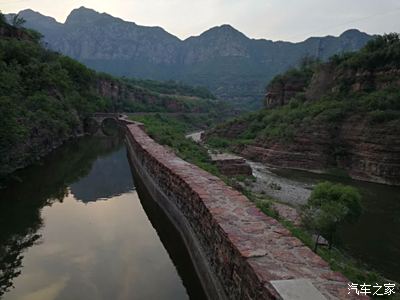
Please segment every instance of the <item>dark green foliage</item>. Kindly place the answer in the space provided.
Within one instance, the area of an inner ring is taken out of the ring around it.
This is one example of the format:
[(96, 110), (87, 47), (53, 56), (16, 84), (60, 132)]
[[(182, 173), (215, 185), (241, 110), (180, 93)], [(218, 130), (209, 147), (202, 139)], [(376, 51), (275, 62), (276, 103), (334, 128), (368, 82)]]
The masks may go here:
[(331, 63), (342, 68), (358, 69), (363, 70), (372, 70), (387, 67), (400, 67), (400, 36), (397, 32), (377, 37), (376, 38), (368, 42), (366, 46), (358, 52), (354, 53), (349, 53), (333, 56), (330, 60)]
[(20, 27), (27, 22), (21, 17), (17, 14), (12, 18), (12, 23), (11, 21), (12, 26), (19, 28)]
[(345, 186), (341, 184), (334, 184), (330, 182), (324, 182), (317, 185), (312, 192), (307, 204), (303, 209), (302, 220), (306, 228), (317, 233), (318, 235), (322, 235), (329, 240), (331, 245), (337, 228), (341, 223), (348, 222), (355, 222), (361, 214), (361, 195), (356, 189), (350, 186)]
[(3, 25), (7, 24), (6, 18), (2, 12), (0, 10), (0, 26), (5, 26)]
[[(99, 74), (70, 58), (43, 48), (40, 43), (40, 34), (30, 30), (18, 28), (6, 23), (3, 15), (0, 15), (1, 36), (0, 43), (0, 152), (0, 179), (14, 170), (24, 166), (44, 155), (69, 138), (82, 134), (83, 120), (90, 114), (95, 112), (128, 111), (142, 111), (165, 112), (188, 111), (204, 112), (223, 108), (213, 98), (212, 94), (201, 88), (193, 88), (175, 83), (159, 83), (152, 81), (141, 81), (118, 79), (106, 74)], [(17, 15), (14, 22), (22, 23)]]
[(109, 110), (111, 102), (98, 96), (93, 87), (94, 73), (82, 65), (68, 58), (42, 48), (37, 41), (38, 36), (31, 32), (3, 24), (24, 38), (20, 39), (9, 37), (0, 39), (0, 178), (19, 167), (24, 165), (36, 159), (49, 149), (59, 144), (70, 137), (80, 133), (82, 120), (87, 114), (97, 111)]
[(272, 79), (268, 86), (270, 86), (279, 82), (283, 83), (290, 79), (295, 80), (299, 82), (303, 82), (305, 87), (308, 86), (315, 71), (321, 63), (319, 60), (306, 56), (301, 60), (300, 65), (296, 68), (291, 69), (284, 73), (276, 76)]

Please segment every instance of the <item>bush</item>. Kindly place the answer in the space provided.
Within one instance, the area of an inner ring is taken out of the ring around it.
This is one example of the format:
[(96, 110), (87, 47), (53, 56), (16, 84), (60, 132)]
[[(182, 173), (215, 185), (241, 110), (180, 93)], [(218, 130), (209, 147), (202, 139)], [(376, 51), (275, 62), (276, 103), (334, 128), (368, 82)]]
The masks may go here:
[(353, 187), (340, 184), (334, 184), (330, 182), (324, 182), (317, 185), (312, 192), (307, 204), (304, 206), (302, 214), (302, 221), (306, 228), (317, 233), (318, 235), (322, 235), (327, 238), (331, 248), (338, 225), (345, 222), (355, 222), (361, 214), (361, 194)]

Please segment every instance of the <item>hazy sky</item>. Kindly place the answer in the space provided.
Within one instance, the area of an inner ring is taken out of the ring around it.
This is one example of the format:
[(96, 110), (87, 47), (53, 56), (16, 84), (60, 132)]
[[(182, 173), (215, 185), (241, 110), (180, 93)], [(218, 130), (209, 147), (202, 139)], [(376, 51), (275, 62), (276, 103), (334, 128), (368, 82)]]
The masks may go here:
[(277, 40), (301, 41), (310, 36), (337, 35), (349, 28), (356, 28), (369, 33), (400, 32), (400, 0), (83, 0), (0, 0), (0, 8), (4, 13), (17, 12), (27, 7), (55, 18), (63, 23), (72, 9), (83, 6), (143, 25), (159, 25), (171, 33), (183, 39), (193, 35), (198, 35), (209, 28), (220, 24), (230, 24), (250, 37)]

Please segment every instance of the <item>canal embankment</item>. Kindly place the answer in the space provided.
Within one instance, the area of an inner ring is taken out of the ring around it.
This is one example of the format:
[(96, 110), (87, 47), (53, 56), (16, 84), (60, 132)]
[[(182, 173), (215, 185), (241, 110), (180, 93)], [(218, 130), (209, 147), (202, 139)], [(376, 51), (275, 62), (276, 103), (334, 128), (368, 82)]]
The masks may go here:
[(281, 299), (278, 281), (289, 284), (298, 279), (306, 279), (317, 294), (323, 295), (328, 299), (345, 299), (349, 297), (347, 287), (349, 280), (339, 273), (332, 271), (327, 263), (296, 238), (276, 220), (263, 214), (245, 196), (225, 184), (222, 180), (195, 166), (177, 157), (173, 152), (158, 144), (147, 135), (141, 124), (127, 124), (126, 129), (127, 145), (130, 159), (154, 198), (167, 213), (177, 227), (191, 255), (197, 270), (210, 298), (247, 299)]

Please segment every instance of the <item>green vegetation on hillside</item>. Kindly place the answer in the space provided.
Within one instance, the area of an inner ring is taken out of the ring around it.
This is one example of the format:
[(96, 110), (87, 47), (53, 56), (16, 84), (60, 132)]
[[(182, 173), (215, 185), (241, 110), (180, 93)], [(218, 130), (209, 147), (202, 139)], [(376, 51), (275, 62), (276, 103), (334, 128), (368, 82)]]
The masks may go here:
[[(1, 166), (0, 177), (20, 166), (35, 159), (46, 149), (51, 148), (68, 138), (80, 133), (81, 120), (84, 115), (97, 111), (108, 111), (112, 105), (110, 101), (97, 95), (91, 85), (95, 77), (95, 72), (72, 60), (41, 47), (37, 36), (33, 35), (29, 32), (2, 23), (2, 28), (11, 34), (0, 39), (0, 162)], [(24, 34), (32, 38), (18, 39)]]
[(284, 73), (280, 74), (276, 76), (269, 82), (269, 86), (273, 85), (277, 83), (284, 83), (289, 79), (294, 78), (298, 81), (303, 82), (306, 86), (310, 83), (311, 79), (315, 72), (315, 70), (321, 63), (320, 61), (311, 57), (304, 57), (297, 68), (291, 69)]
[(358, 96), (354, 95), (344, 99), (333, 99), (328, 97), (315, 102), (306, 102), (301, 99), (301, 96), (294, 98), (288, 105), (268, 110), (263, 110), (240, 117), (223, 124), (216, 127), (216, 130), (223, 130), (232, 126), (238, 123), (246, 123), (245, 129), (237, 136), (233, 139), (226, 139), (222, 136), (211, 136), (208, 142), (218, 147), (246, 143), (251, 143), (271, 139), (276, 139), (282, 142), (288, 143), (292, 142), (296, 133), (301, 131), (305, 127), (322, 123), (326, 124), (326, 128), (334, 127), (336, 123), (351, 115), (361, 114), (365, 116), (371, 125), (385, 123), (389, 123), (396, 128), (400, 128), (400, 90), (395, 87)]
[(206, 99), (216, 99), (214, 95), (207, 89), (203, 87), (198, 87), (186, 85), (182, 83), (170, 80), (171, 81), (159, 81), (140, 79), (125, 79), (126, 81), (138, 86), (157, 92), (161, 94), (172, 95), (178, 95), (191, 96)]
[(345, 70), (347, 68), (361, 70), (359, 69), (368, 70), (372, 70), (384, 67), (395, 68), (400, 68), (400, 33), (393, 33), (382, 36), (378, 36), (374, 39), (368, 42), (364, 48), (357, 52), (334, 55), (329, 61)]
[(54, 149), (68, 139), (83, 134), (84, 119), (93, 112), (134, 111), (173, 112), (192, 111), (196, 112), (215, 111), (222, 108), (216, 101), (208, 98), (214, 98), (209, 92), (200, 88), (192, 88), (174, 83), (159, 83), (152, 81), (138, 81), (114, 78), (110, 75), (97, 73), (72, 59), (44, 48), (41, 44), (41, 35), (36, 32), (10, 25), (6, 21), (0, 12), (0, 176), (0, 181), (8, 174), (17, 169), (26, 166)]
[[(232, 120), (215, 128), (214, 132), (209, 135), (208, 142), (214, 145), (221, 146), (255, 143), (262, 143), (269, 140), (276, 140), (286, 143), (291, 143), (296, 135), (313, 126), (321, 126), (328, 130), (337, 127), (340, 122), (351, 116), (361, 116), (372, 125), (383, 124), (390, 126), (395, 130), (400, 130), (400, 91), (398, 87), (398, 68), (400, 64), (400, 38), (398, 34), (392, 34), (379, 37), (371, 41), (359, 52), (334, 56), (328, 63), (322, 64), (315, 63), (310, 67), (304, 67), (292, 70), (275, 78), (271, 84), (286, 80), (302, 78), (310, 83), (312, 74), (318, 75), (319, 70), (329, 67), (330, 73), (336, 76), (325, 91), (324, 95), (316, 100), (309, 100), (306, 93), (297, 93), (288, 104), (271, 109), (263, 109)], [(353, 85), (356, 79), (356, 75), (348, 77), (349, 71), (359, 74), (365, 71), (388, 72), (378, 78), (381, 82), (379, 88), (366, 80), (362, 82), (363, 88), (359, 91), (354, 91)], [(225, 133), (238, 124), (242, 124), (240, 133), (228, 140)]]

